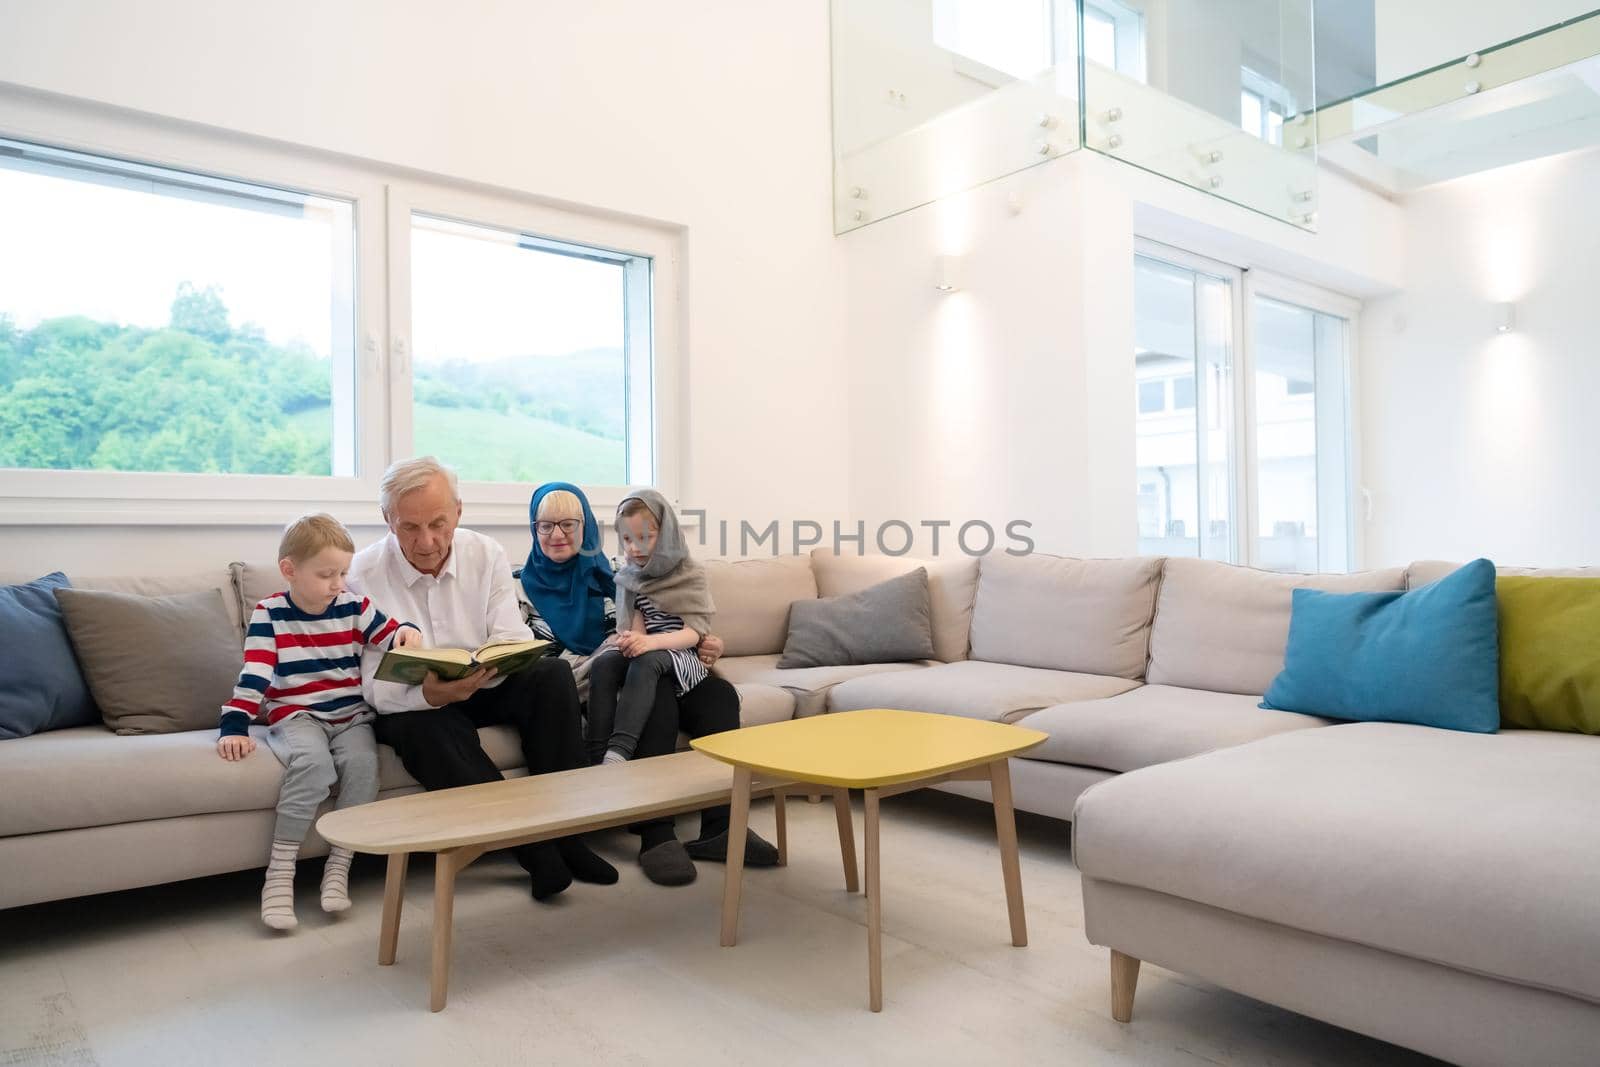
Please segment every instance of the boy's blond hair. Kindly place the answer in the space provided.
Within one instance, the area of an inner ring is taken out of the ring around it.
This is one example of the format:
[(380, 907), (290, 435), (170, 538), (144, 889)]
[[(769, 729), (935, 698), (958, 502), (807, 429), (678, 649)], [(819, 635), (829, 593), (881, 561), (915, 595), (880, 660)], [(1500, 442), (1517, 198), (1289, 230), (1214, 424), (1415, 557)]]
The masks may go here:
[(300, 517), (286, 527), (279, 545), (278, 559), (287, 559), (298, 564), (316, 555), (323, 550), (330, 547), (353, 553), (354, 549), (353, 541), (345, 527), (336, 519), (324, 512)]

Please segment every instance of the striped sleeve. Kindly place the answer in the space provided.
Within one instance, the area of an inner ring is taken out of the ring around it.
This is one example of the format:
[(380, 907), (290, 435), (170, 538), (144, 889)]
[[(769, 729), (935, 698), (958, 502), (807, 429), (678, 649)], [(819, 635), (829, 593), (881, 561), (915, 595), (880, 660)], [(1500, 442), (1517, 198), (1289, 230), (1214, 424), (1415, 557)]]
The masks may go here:
[(253, 610), (247, 629), (244, 646), (244, 662), (231, 699), (221, 709), (220, 734), (224, 736), (247, 735), (249, 722), (257, 716), (262, 699), (272, 680), (277, 666), (277, 651), (274, 627), (266, 604), (262, 601)]
[(394, 638), (403, 624), (386, 616), (374, 606), (369, 598), (362, 596), (357, 625), (363, 643), (386, 650), (392, 647)]

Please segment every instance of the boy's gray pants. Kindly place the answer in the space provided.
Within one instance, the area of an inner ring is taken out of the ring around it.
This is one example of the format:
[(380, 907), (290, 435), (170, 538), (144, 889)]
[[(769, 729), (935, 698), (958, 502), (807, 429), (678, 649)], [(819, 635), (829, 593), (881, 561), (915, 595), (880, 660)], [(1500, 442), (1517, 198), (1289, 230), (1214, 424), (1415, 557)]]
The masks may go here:
[(345, 723), (328, 724), (307, 713), (298, 713), (268, 728), (265, 741), (285, 767), (277, 808), (274, 840), (301, 842), (307, 836), (318, 809), (337, 781), (336, 810), (373, 801), (378, 793), (378, 766), (377, 745), (368, 711)]

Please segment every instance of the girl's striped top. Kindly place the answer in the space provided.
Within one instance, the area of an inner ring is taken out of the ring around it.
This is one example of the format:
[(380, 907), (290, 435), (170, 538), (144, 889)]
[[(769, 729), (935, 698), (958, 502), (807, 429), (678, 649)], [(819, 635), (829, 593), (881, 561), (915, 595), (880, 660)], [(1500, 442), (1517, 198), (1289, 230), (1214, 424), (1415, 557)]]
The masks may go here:
[(378, 611), (367, 598), (343, 591), (322, 614), (313, 615), (300, 610), (283, 591), (261, 601), (252, 612), (245, 639), (243, 666), (231, 699), (221, 708), (221, 736), (247, 735), (249, 723), (263, 710), (270, 725), (304, 711), (328, 722), (343, 722), (366, 710), (362, 694), (360, 664), (364, 645), (390, 649), (401, 624)]
[[(678, 632), (685, 628), (682, 617), (661, 610), (648, 596), (641, 593), (635, 596), (634, 604), (644, 621), (646, 635), (653, 635)], [(679, 695), (691, 690), (708, 676), (709, 670), (700, 660), (694, 648), (671, 650)]]

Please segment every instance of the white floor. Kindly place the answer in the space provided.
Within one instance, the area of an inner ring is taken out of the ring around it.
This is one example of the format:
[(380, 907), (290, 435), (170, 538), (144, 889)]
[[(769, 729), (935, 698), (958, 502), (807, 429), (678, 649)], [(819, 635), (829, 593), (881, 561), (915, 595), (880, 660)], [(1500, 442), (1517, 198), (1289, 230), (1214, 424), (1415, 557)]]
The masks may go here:
[[(257, 919), (258, 875), (248, 873), (0, 913), (0, 1064), (472, 1064), (837, 1064), (841, 1063), (1266, 1064), (1424, 1064), (1432, 1060), (1145, 965), (1131, 1027), (1109, 1019), (1106, 953), (1083, 940), (1078, 875), (1070, 860), (1064, 823), (1024, 817), (1021, 831), (1030, 946), (1011, 948), (990, 809), (974, 802), (930, 792), (893, 799), (884, 806), (885, 1011), (875, 1016), (866, 1009), (864, 900), (844, 893), (831, 805), (791, 804), (791, 866), (747, 874), (739, 946), (717, 946), (722, 867), (705, 864), (693, 886), (666, 890), (648, 884), (632, 861), (636, 839), (621, 832), (598, 836), (595, 844), (623, 870), (618, 887), (574, 886), (555, 906), (532, 903), (521, 871), (507, 858), (489, 856), (464, 872), (458, 891), (450, 1005), (438, 1016), (427, 1011), (431, 863), (414, 860), (396, 966), (375, 965), (383, 870), (378, 860), (357, 861), (353, 912), (334, 921), (316, 909), (317, 861), (301, 865), (298, 902), (301, 928), (290, 936), (273, 935)], [(771, 832), (770, 804), (753, 816), (759, 830)]]

